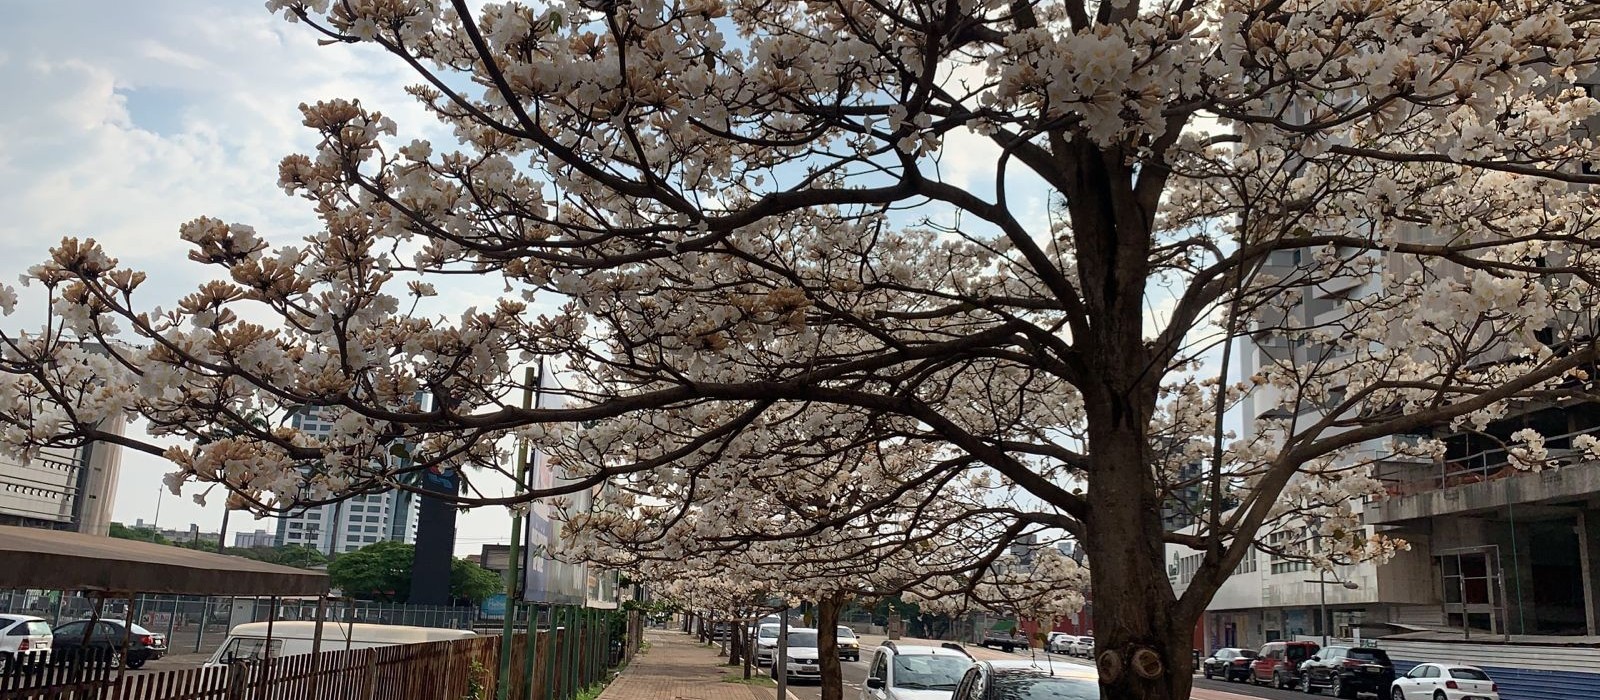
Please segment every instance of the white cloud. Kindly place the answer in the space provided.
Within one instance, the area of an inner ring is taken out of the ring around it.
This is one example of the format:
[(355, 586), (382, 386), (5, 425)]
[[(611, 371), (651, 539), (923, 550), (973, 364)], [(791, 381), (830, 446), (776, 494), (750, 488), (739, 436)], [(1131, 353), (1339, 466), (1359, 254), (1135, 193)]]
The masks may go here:
[[(404, 64), (370, 47), (318, 46), (313, 31), (269, 15), (259, 2), (200, 3), (154, 0), (136, 3), (25, 3), (9, 9), (0, 33), (0, 91), (9, 98), (0, 118), (0, 280), (10, 283), (64, 236), (96, 237), (122, 262), (149, 272), (144, 304), (165, 306), (219, 271), (186, 261), (187, 248), (177, 237), (178, 224), (202, 214), (252, 224), (273, 243), (288, 243), (317, 229), (308, 204), (286, 196), (276, 185), (277, 162), (286, 155), (311, 149), (315, 135), (300, 125), (299, 103), (353, 96), (397, 119), (403, 136), (449, 142), (448, 132), (427, 116), (402, 88), (419, 80)], [(153, 517), (157, 499), (151, 491), (169, 465), (158, 458), (125, 450), (115, 516), (123, 520)], [(186, 498), (162, 498), (161, 521), (168, 525), (194, 522), (213, 530), (222, 518), (220, 508), (202, 509)], [(508, 535), (504, 510), (464, 519), (461, 551), (475, 550), (479, 542)], [(14, 330), (42, 319), (42, 300), (37, 287), (24, 289), (18, 316), (4, 322)], [(440, 290), (455, 300), (483, 304), (497, 289)], [(259, 526), (235, 519), (229, 529), (252, 530)]]

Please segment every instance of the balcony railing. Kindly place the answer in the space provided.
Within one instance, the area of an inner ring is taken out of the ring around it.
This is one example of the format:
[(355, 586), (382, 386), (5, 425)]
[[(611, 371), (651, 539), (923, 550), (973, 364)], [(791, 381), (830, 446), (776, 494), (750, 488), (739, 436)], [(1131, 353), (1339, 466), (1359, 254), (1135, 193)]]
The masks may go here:
[[(1387, 463), (1378, 465), (1377, 478), (1384, 483), (1390, 497), (1400, 497), (1471, 484), (1502, 479), (1530, 472), (1513, 464), (1509, 453), (1513, 448), (1489, 449), (1462, 457), (1437, 459), (1432, 463)], [(1573, 447), (1573, 439), (1581, 435), (1600, 435), (1600, 426), (1545, 438), (1546, 468), (1555, 467), (1584, 461), (1583, 451)]]

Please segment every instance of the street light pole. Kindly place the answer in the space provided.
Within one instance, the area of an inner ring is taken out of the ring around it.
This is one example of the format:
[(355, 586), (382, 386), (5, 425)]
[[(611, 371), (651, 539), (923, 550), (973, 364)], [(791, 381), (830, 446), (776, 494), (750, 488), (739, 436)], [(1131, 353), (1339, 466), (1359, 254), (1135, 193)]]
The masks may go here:
[[(1331, 582), (1326, 577), (1328, 572), (1324, 570), (1319, 570), (1319, 580), (1305, 580), (1306, 583), (1315, 583), (1319, 584), (1320, 604), (1319, 623), (1322, 627), (1322, 647), (1327, 647), (1331, 642), (1331, 619), (1328, 614), (1326, 595), (1326, 584)], [(1332, 583), (1338, 583), (1348, 590), (1358, 590), (1360, 586), (1353, 581), (1340, 580), (1336, 576)]]

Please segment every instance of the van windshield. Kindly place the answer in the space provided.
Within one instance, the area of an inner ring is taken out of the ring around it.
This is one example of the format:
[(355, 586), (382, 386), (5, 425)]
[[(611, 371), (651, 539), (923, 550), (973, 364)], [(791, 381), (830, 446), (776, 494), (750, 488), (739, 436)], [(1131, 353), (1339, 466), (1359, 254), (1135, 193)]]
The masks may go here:
[[(235, 663), (242, 662), (251, 663), (260, 661), (263, 648), (267, 640), (260, 638), (234, 638), (224, 648), (219, 660), (224, 663)], [(275, 639), (271, 641), (269, 655), (271, 659), (281, 657), (283, 640)]]

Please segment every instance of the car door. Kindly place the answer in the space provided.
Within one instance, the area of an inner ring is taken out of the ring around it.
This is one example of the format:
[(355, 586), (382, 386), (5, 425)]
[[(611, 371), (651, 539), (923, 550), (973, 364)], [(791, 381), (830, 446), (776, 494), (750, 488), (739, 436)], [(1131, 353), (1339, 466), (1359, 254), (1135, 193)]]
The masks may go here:
[(1271, 678), (1272, 671), (1275, 667), (1278, 656), (1281, 652), (1281, 645), (1273, 644), (1263, 647), (1255, 661), (1251, 665), (1251, 674), (1253, 681), (1262, 682)]
[(83, 621), (66, 623), (55, 629), (53, 633), (55, 643), (58, 648), (76, 648), (82, 646), (84, 641), (83, 637), (88, 623)]
[(892, 687), (892, 680), (889, 676), (888, 654), (880, 648), (875, 654), (869, 672), (869, 678), (875, 678), (882, 679), (884, 683), (884, 689), (874, 689), (863, 685), (862, 699), (867, 700), (880, 700), (887, 697), (888, 688)]
[(1319, 658), (1310, 665), (1311, 674), (1319, 685), (1331, 685), (1335, 674), (1339, 673), (1347, 653), (1346, 649), (1341, 647), (1331, 647), (1315, 655)]
[(1415, 666), (1405, 677), (1397, 682), (1397, 686), (1401, 688), (1403, 696), (1408, 700), (1429, 700), (1433, 689), (1428, 680), (1431, 674), (1436, 675), (1438, 670), (1429, 664)]

